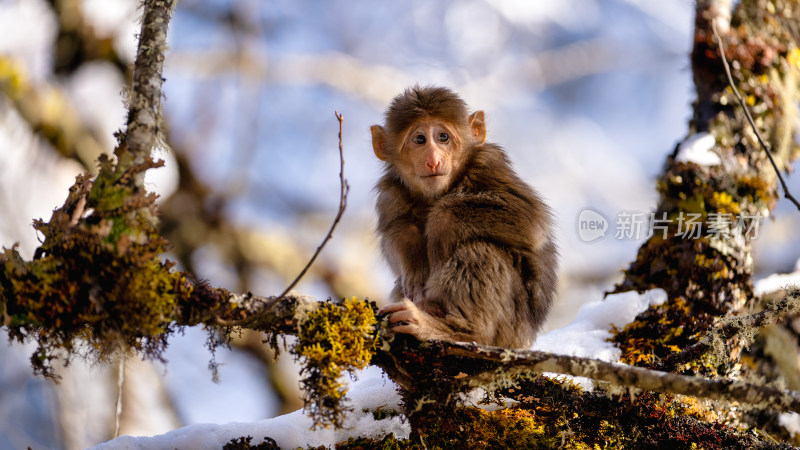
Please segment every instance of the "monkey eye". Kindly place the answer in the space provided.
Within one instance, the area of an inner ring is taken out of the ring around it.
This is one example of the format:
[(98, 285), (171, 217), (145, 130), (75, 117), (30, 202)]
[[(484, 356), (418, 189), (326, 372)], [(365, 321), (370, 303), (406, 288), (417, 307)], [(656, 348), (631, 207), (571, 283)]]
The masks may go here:
[(448, 133), (442, 132), (437, 135), (437, 139), (438, 141), (443, 143), (448, 141), (449, 140), (449, 136)]
[(412, 141), (415, 143), (421, 145), (426, 143), (426, 138), (424, 135), (420, 134), (413, 136)]

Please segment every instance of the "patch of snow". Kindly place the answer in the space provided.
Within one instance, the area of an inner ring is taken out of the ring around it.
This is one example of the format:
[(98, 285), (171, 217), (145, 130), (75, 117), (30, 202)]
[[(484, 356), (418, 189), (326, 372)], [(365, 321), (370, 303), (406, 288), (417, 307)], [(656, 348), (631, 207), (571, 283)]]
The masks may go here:
[(247, 423), (236, 422), (223, 425), (211, 424), (201, 424), (184, 427), (162, 435), (153, 437), (139, 437), (123, 436), (93, 448), (99, 450), (117, 449), (122, 450), (138, 450), (171, 448), (218, 449), (233, 439), (244, 436), (253, 436), (252, 444), (259, 444), (266, 436), (274, 439), (280, 448), (302, 448), (336, 444), (351, 437), (364, 437), (381, 438), (390, 433), (401, 439), (407, 439), (411, 431), (408, 423), (398, 416), (377, 420), (373, 418), (372, 412), (379, 408), (399, 410), (400, 397), (395, 384), (386, 378), (381, 370), (375, 367), (371, 367), (359, 373), (359, 379), (352, 384), (348, 395), (353, 411), (347, 415), (342, 430), (322, 429), (311, 431), (311, 419), (301, 410), (271, 419)]
[(701, 166), (706, 166), (719, 165), (721, 162), (719, 155), (713, 152), (712, 150), (716, 144), (716, 140), (714, 136), (707, 132), (703, 132), (691, 136), (686, 139), (680, 144), (678, 153), (675, 159), (676, 162), (691, 162)]
[(773, 274), (759, 280), (754, 283), (754, 293), (760, 296), (769, 293), (776, 292), (790, 286), (800, 286), (800, 268), (794, 272), (786, 274)]
[(794, 437), (796, 433), (800, 433), (800, 414), (793, 412), (786, 412), (780, 414), (778, 418), (780, 425), (790, 432), (791, 436)]
[[(606, 340), (611, 337), (611, 325), (620, 328), (634, 320), (636, 316), (652, 305), (657, 305), (666, 301), (667, 295), (663, 289), (653, 289), (640, 294), (634, 291), (610, 295), (604, 301), (592, 301), (582, 306), (573, 322), (563, 328), (557, 329), (538, 337), (533, 346), (533, 350), (548, 352), (565, 355), (592, 358), (608, 362), (618, 362), (621, 351), (612, 343)], [(584, 378), (573, 379), (585, 389), (591, 389), (593, 385), (591, 380)]]
[(611, 324), (619, 328), (633, 321), (636, 316), (652, 305), (662, 304), (667, 298), (666, 292), (661, 289), (653, 289), (640, 294), (634, 291), (610, 295), (605, 300), (588, 302), (582, 306), (573, 322), (563, 328), (557, 329), (538, 337), (533, 346), (533, 350), (549, 352), (566, 355), (594, 358), (609, 362), (616, 362), (619, 358), (619, 350), (611, 343), (605, 340), (612, 335), (609, 330)]

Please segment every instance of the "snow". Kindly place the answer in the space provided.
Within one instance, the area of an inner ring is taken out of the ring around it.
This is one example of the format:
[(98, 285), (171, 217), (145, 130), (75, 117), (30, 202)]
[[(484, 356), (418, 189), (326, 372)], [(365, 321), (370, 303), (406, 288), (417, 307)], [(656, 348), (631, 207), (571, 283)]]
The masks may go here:
[(586, 303), (580, 308), (576, 317), (573, 322), (563, 328), (557, 329), (538, 337), (533, 346), (534, 350), (574, 356), (594, 358), (609, 362), (615, 362), (619, 360), (620, 352), (614, 345), (605, 339), (611, 337), (610, 329), (611, 325), (620, 328), (633, 321), (636, 316), (652, 305), (657, 305), (666, 301), (667, 295), (663, 289), (653, 289), (640, 294), (634, 291), (609, 295), (605, 300)]
[(759, 280), (754, 283), (754, 293), (759, 296), (769, 293), (776, 292), (790, 286), (796, 286), (800, 287), (800, 260), (798, 260), (796, 264), (794, 272), (785, 274), (773, 274)]
[(383, 407), (387, 410), (397, 409), (400, 399), (395, 384), (383, 376), (382, 371), (374, 366), (359, 373), (359, 379), (352, 383), (348, 396), (354, 409), (345, 419), (344, 428), (337, 430), (329, 428), (311, 431), (311, 421), (301, 410), (271, 419), (246, 423), (236, 422), (223, 425), (211, 424), (190, 425), (156, 437), (139, 437), (123, 436), (93, 448), (99, 450), (109, 449), (128, 450), (160, 449), (167, 448), (217, 449), (234, 439), (244, 436), (253, 436), (253, 444), (260, 443), (265, 436), (275, 440), (281, 448), (290, 448), (329, 445), (358, 436), (381, 438), (390, 433), (401, 439), (408, 438), (410, 431), (408, 424), (399, 416), (376, 420), (372, 416), (373, 411)]
[[(360, 372), (357, 381), (352, 382), (348, 393), (353, 410), (345, 419), (344, 427), (340, 430), (326, 429), (310, 431), (311, 421), (301, 410), (271, 419), (247, 423), (236, 422), (223, 425), (203, 424), (187, 426), (156, 437), (138, 437), (124, 436), (96, 446), (95, 450), (140, 450), (170, 448), (218, 449), (231, 440), (244, 436), (253, 436), (253, 444), (260, 443), (265, 436), (274, 439), (281, 448), (333, 445), (352, 437), (381, 438), (392, 432), (399, 439), (408, 438), (410, 431), (408, 424), (399, 416), (378, 420), (373, 419), (372, 412), (378, 409), (399, 410), (400, 397), (395, 384), (377, 367), (371, 367)], [(595, 358), (610, 362), (618, 361), (620, 353), (607, 339), (610, 335), (609, 326), (623, 327), (650, 306), (662, 303), (667, 299), (666, 292), (661, 289), (653, 289), (642, 294), (628, 292), (610, 295), (603, 301), (590, 302), (581, 307), (574, 321), (569, 325), (539, 336), (532, 349), (568, 355)], [(581, 381), (577, 381), (588, 388), (591, 384), (590, 380)]]
[(796, 433), (800, 433), (800, 414), (793, 412), (787, 412), (779, 414), (778, 421), (780, 425), (790, 432), (791, 436), (794, 437)]
[[(634, 291), (609, 295), (604, 301), (592, 301), (582, 306), (573, 322), (563, 328), (557, 329), (538, 337), (533, 346), (534, 350), (559, 354), (597, 359), (608, 362), (618, 362), (620, 355), (620, 350), (607, 340), (611, 337), (611, 325), (620, 328), (633, 321), (636, 316), (652, 305), (658, 305), (667, 300), (667, 293), (662, 289), (653, 289), (640, 294)], [(592, 389), (592, 381), (585, 378), (576, 378), (572, 380), (586, 389)]]
[(712, 150), (716, 144), (716, 140), (714, 136), (707, 132), (703, 132), (691, 136), (687, 138), (680, 144), (678, 153), (675, 159), (676, 162), (691, 162), (703, 166), (719, 165), (721, 162), (719, 155), (713, 152)]
[[(692, 83), (686, 67), (693, 21), (692, 2), (655, 3), (640, 0), (540, 2), (521, 0), (471, 0), (459, 2), (416, 2), (411, 11), (399, 2), (377, 9), (369, 1), (302, 2), (217, 2), (182, 2), (170, 25), (164, 106), (174, 142), (192, 150), (191, 162), (203, 182), (232, 196), (227, 213), (236, 225), (295, 227), (285, 239), (303, 244), (316, 236), (294, 209), (334, 214), (338, 192), (335, 109), (345, 114), (344, 138), (350, 194), (342, 231), (373, 228), (373, 185), (381, 169), (369, 150), (369, 124), (379, 121), (387, 99), (412, 82), (445, 84), (462, 93), (472, 108), (486, 110), (491, 138), (506, 147), (520, 175), (540, 191), (555, 211), (564, 287), (546, 326), (548, 330), (569, 322), (582, 302), (598, 298), (636, 253), (640, 241), (614, 238), (613, 231), (589, 243), (581, 240), (575, 224), (579, 211), (591, 207), (612, 223), (619, 211), (650, 211), (657, 201), (653, 181), (675, 141), (686, 129)], [(221, 385), (210, 384), (202, 338), (171, 341), (164, 380), (185, 423), (240, 421), (235, 431), (224, 431), (237, 424), (187, 427), (185, 439), (195, 433), (237, 435), (251, 429), (253, 437), (287, 435), (279, 444), (325, 441), (327, 435), (309, 433), (301, 411), (262, 422), (275, 408), (274, 397), (264, 393), (264, 372), (241, 355), (217, 355), (223, 365)], [(29, 259), (38, 242), (29, 221), (37, 217), (48, 219), (53, 208), (61, 204), (79, 169), (73, 162), (54, 162), (45, 148), (35, 152), (25, 123), (8, 113), (0, 122), (0, 246), (20, 241), (22, 255)], [(34, 83), (51, 80), (52, 43), (57, 29), (55, 18), (44, 0), (10, 0), (0, 8), (0, 53), (20, 59)], [(615, 310), (644, 308), (643, 297), (623, 293), (598, 302), (567, 327), (542, 335), (535, 348), (615, 360), (614, 347), (605, 341), (608, 323), (626, 320)], [(124, 123), (117, 79), (108, 79), (109, 68), (94, 64), (85, 66), (62, 86), (86, 119), (105, 139)], [(140, 1), (80, 0), (86, 18), (100, 35), (112, 36), (125, 62), (133, 59)], [(798, 253), (796, 212), (783, 200), (769, 229), (755, 241), (765, 249), (754, 258), (762, 274), (789, 270)], [(329, 65), (320, 75), (282, 61), (321, 60), (334, 54), (375, 70), (367, 90), (327, 83), (347, 75), (348, 64)], [(196, 65), (174, 63), (199, 51), (230, 51), (235, 47), (242, 55), (255, 54), (267, 72), (251, 78), (246, 71), (199, 59)], [(709, 135), (703, 133), (683, 141), (679, 157), (697, 163), (720, 164)], [(211, 244), (194, 253), (194, 261), (209, 260), (200, 270), (215, 285), (236, 286)], [(350, 393), (356, 410), (353, 420), (375, 421), (359, 411), (362, 391), (371, 379), (392, 394), (393, 383), (365, 374)], [(175, 187), (169, 159), (166, 168), (146, 173), (148, 186), (166, 195)], [(211, 12), (247, 8), (241, 29), (222, 24), (201, 12), (213, 3)], [(373, 237), (368, 251), (341, 246), (340, 232), (325, 250), (328, 255), (368, 254), (371, 263), (380, 253)], [(611, 53), (614, 59), (566, 57), (567, 51), (587, 42)], [(261, 267), (253, 292), (270, 293), (284, 285), (272, 271)], [(379, 286), (392, 286), (385, 263), (373, 262), (374, 271), (364, 278)], [(19, 416), (23, 401), (3, 390), (0, 410)], [(150, 448), (133, 438), (117, 440), (154, 449), (158, 442), (182, 442), (176, 433), (154, 438)], [(312, 279), (298, 290), (322, 297), (328, 294)], [(469, 34), (457, 28), (458, 22), (478, 17), (482, 19)], [(9, 347), (24, 355), (21, 373), (29, 373), (26, 347)], [(380, 301), (381, 296), (366, 288), (352, 291)], [(791, 191), (800, 191), (800, 177), (789, 177)], [(779, 288), (790, 282), (788, 278), (768, 278)], [(95, 421), (85, 426), (107, 427), (107, 422)]]

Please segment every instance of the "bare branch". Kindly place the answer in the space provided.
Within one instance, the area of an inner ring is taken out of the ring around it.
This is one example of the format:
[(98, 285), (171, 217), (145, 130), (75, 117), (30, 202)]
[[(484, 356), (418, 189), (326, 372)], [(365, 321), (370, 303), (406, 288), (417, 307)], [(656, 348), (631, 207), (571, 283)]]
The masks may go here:
[(784, 192), (784, 196), (794, 204), (800, 212), (800, 203), (791, 193), (772, 155), (772, 153), (766, 144), (756, 126), (745, 101), (734, 84), (729, 65), (726, 57), (722, 40), (717, 32), (716, 21), (711, 22), (713, 32), (719, 44), (720, 53), (729, 85), (737, 98), (752, 129), (760, 145), (765, 152), (780, 182)]
[(119, 436), (123, 406), (123, 397), (125, 378), (126, 354), (120, 353), (117, 369), (117, 395), (114, 418), (114, 432), (113, 437), (115, 438)]
[(144, 4), (144, 12), (133, 77), (133, 81), (128, 118), (126, 143), (128, 152), (122, 151), (123, 146), (119, 147), (117, 156), (123, 169), (132, 164), (140, 162), (149, 156), (156, 139), (159, 126), (161, 109), (160, 105), (163, 64), (165, 59), (167, 30), (175, 2), (174, 0), (146, 0)]
[(705, 20), (713, 24), (712, 26), (718, 27), (726, 33), (730, 28), (733, 4), (731, 0), (699, 0), (696, 4), (696, 17), (701, 20)]
[(342, 132), (343, 116), (335, 110), (335, 115), (339, 123), (339, 132), (338, 136), (339, 142), (338, 146), (340, 159), (340, 196), (338, 212), (328, 232), (322, 242), (318, 247), (306, 265), (290, 285), (284, 290), (282, 294), (277, 297), (279, 299), (285, 297), (288, 292), (293, 289), (306, 273), (318, 256), (323, 248), (331, 238), (333, 233), (345, 210), (347, 195), (349, 191), (349, 186), (343, 174), (344, 159), (343, 154)]

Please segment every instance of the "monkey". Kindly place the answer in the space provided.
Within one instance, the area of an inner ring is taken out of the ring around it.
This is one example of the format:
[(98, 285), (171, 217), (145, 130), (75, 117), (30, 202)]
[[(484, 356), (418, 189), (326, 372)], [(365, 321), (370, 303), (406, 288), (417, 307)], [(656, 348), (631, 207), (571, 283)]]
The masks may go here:
[(538, 194), (517, 176), (506, 153), (500, 146), (487, 142), (484, 111), (469, 112), (464, 100), (448, 88), (414, 85), (394, 98), (386, 110), (383, 124), (370, 127), (374, 153), (383, 163), (384, 171), (376, 186), (377, 232), (382, 253), (397, 278), (388, 303), (379, 313), (388, 315), (390, 333), (407, 333), (421, 341), (432, 340), (467, 342), (511, 348), (530, 348), (552, 304), (557, 284), (557, 248), (554, 240), (551, 211)]

